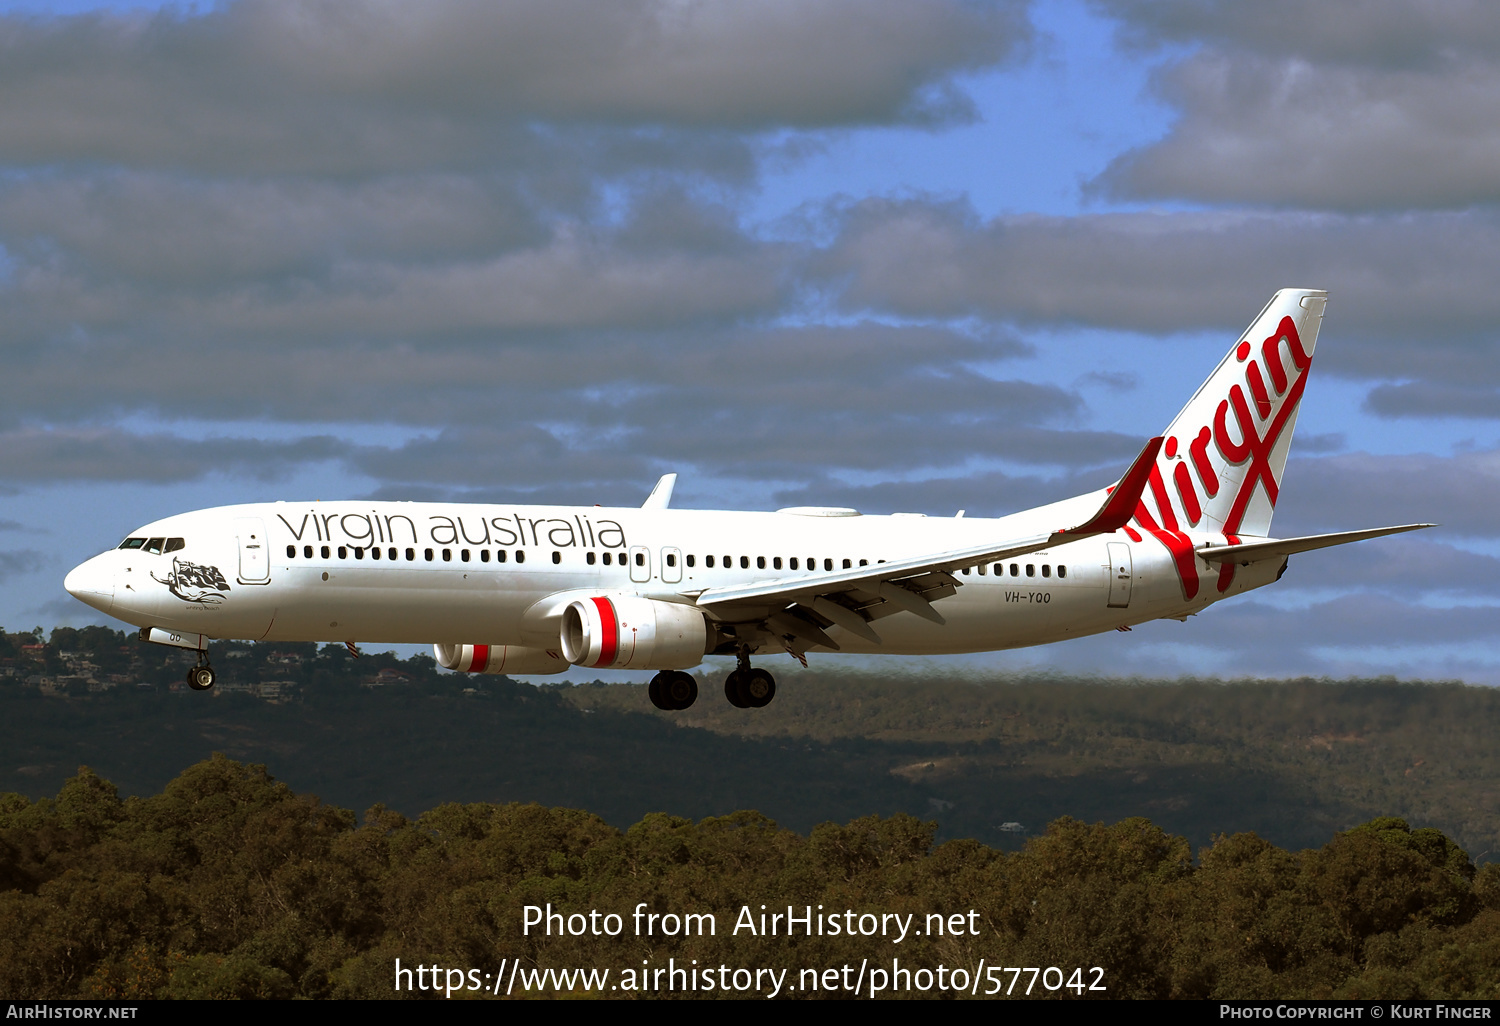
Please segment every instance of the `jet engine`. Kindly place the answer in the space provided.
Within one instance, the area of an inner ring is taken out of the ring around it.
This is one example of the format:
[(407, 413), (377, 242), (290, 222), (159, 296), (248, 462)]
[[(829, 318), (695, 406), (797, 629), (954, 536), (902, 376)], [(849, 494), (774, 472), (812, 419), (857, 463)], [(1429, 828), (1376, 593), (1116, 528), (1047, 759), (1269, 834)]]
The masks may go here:
[(436, 644), (433, 649), (436, 660), (444, 668), (461, 672), (497, 675), (502, 674), (554, 674), (566, 671), (571, 664), (555, 651), (512, 645), (450, 645)]
[(698, 665), (710, 647), (711, 636), (704, 614), (694, 606), (629, 596), (593, 596), (570, 603), (563, 612), (560, 641), (563, 653), (569, 662), (596, 668), (663, 669), (685, 669)]

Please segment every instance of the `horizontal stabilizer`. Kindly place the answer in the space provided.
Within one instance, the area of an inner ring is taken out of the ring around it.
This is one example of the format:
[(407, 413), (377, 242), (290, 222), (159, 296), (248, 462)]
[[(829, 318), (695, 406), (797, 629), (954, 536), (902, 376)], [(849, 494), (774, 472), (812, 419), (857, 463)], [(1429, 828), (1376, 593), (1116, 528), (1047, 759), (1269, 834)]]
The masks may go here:
[(1270, 539), (1253, 541), (1237, 545), (1211, 545), (1198, 550), (1197, 555), (1205, 561), (1247, 563), (1277, 556), (1283, 556), (1436, 526), (1431, 523), (1406, 525), (1283, 539)]

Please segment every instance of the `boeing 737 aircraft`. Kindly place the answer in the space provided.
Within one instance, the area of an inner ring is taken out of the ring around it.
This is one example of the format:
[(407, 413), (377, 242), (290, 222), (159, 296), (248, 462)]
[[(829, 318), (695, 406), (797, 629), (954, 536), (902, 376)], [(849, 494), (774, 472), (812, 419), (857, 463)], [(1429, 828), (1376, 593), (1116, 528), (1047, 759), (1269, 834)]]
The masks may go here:
[(670, 509), (675, 474), (664, 476), (640, 509), (391, 502), (277, 503), (230, 506), (177, 515), (143, 526), (67, 575), (66, 590), (96, 609), (140, 627), (140, 640), (198, 651), (187, 681), (201, 691), (215, 682), (207, 651), (211, 639), (433, 644), (440, 665), (467, 673), (554, 674), (581, 667), (655, 670), (649, 697), (662, 710), (692, 706), (699, 688), (687, 671), (712, 653), (739, 657), (723, 688), (736, 707), (762, 707), (775, 696), (775, 679), (751, 657), (784, 651), (804, 662), (809, 652), (947, 654), (1041, 645), (1164, 618), (1184, 619), (1216, 601), (1276, 582), (1295, 553), (1431, 526), (1416, 524), (1285, 539), (1269, 538), (1270, 524), (1326, 300), (1322, 290), (1286, 289), (1278, 292), (1161, 436), (1151, 439), (1114, 487), (997, 519), (862, 515), (848, 508), (794, 507), (767, 513)]

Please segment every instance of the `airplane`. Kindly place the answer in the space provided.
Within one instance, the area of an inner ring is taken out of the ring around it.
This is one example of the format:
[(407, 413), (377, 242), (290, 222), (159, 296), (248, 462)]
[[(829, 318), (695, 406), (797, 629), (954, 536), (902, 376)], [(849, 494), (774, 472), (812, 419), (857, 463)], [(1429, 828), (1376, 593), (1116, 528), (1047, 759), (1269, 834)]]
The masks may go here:
[(198, 691), (213, 687), (210, 640), (345, 642), (357, 655), (359, 643), (431, 643), (441, 666), (464, 673), (546, 675), (581, 667), (656, 671), (647, 690), (662, 710), (686, 710), (699, 695), (692, 669), (711, 653), (737, 657), (723, 690), (736, 708), (764, 708), (776, 695), (775, 679), (751, 657), (785, 652), (805, 664), (808, 653), (954, 654), (1047, 644), (1166, 618), (1184, 620), (1215, 602), (1280, 580), (1293, 554), (1433, 526), (1415, 524), (1279, 539), (1268, 533), (1327, 298), (1322, 290), (1283, 289), (1276, 294), (1162, 434), (1149, 440), (1116, 485), (997, 519), (863, 514), (843, 507), (794, 507), (765, 512), (672, 509), (675, 474), (664, 475), (640, 509), (373, 501), (245, 504), (186, 513), (147, 524), (66, 575), (65, 590), (95, 609), (139, 627), (141, 640), (197, 651), (187, 682)]

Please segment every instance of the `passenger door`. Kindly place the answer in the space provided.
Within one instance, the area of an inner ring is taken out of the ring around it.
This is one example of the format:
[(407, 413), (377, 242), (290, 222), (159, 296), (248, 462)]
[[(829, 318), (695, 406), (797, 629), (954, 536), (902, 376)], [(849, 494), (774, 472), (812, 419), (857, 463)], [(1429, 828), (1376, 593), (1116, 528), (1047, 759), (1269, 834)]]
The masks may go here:
[(264, 523), (260, 518), (244, 517), (235, 520), (239, 552), (239, 568), (238, 579), (240, 584), (268, 584), (270, 576), (269, 552)]
[(1132, 559), (1130, 545), (1118, 542), (1109, 542), (1107, 546), (1110, 560), (1109, 573), (1109, 596), (1107, 604), (1109, 608), (1125, 608), (1129, 606), (1132, 578)]

